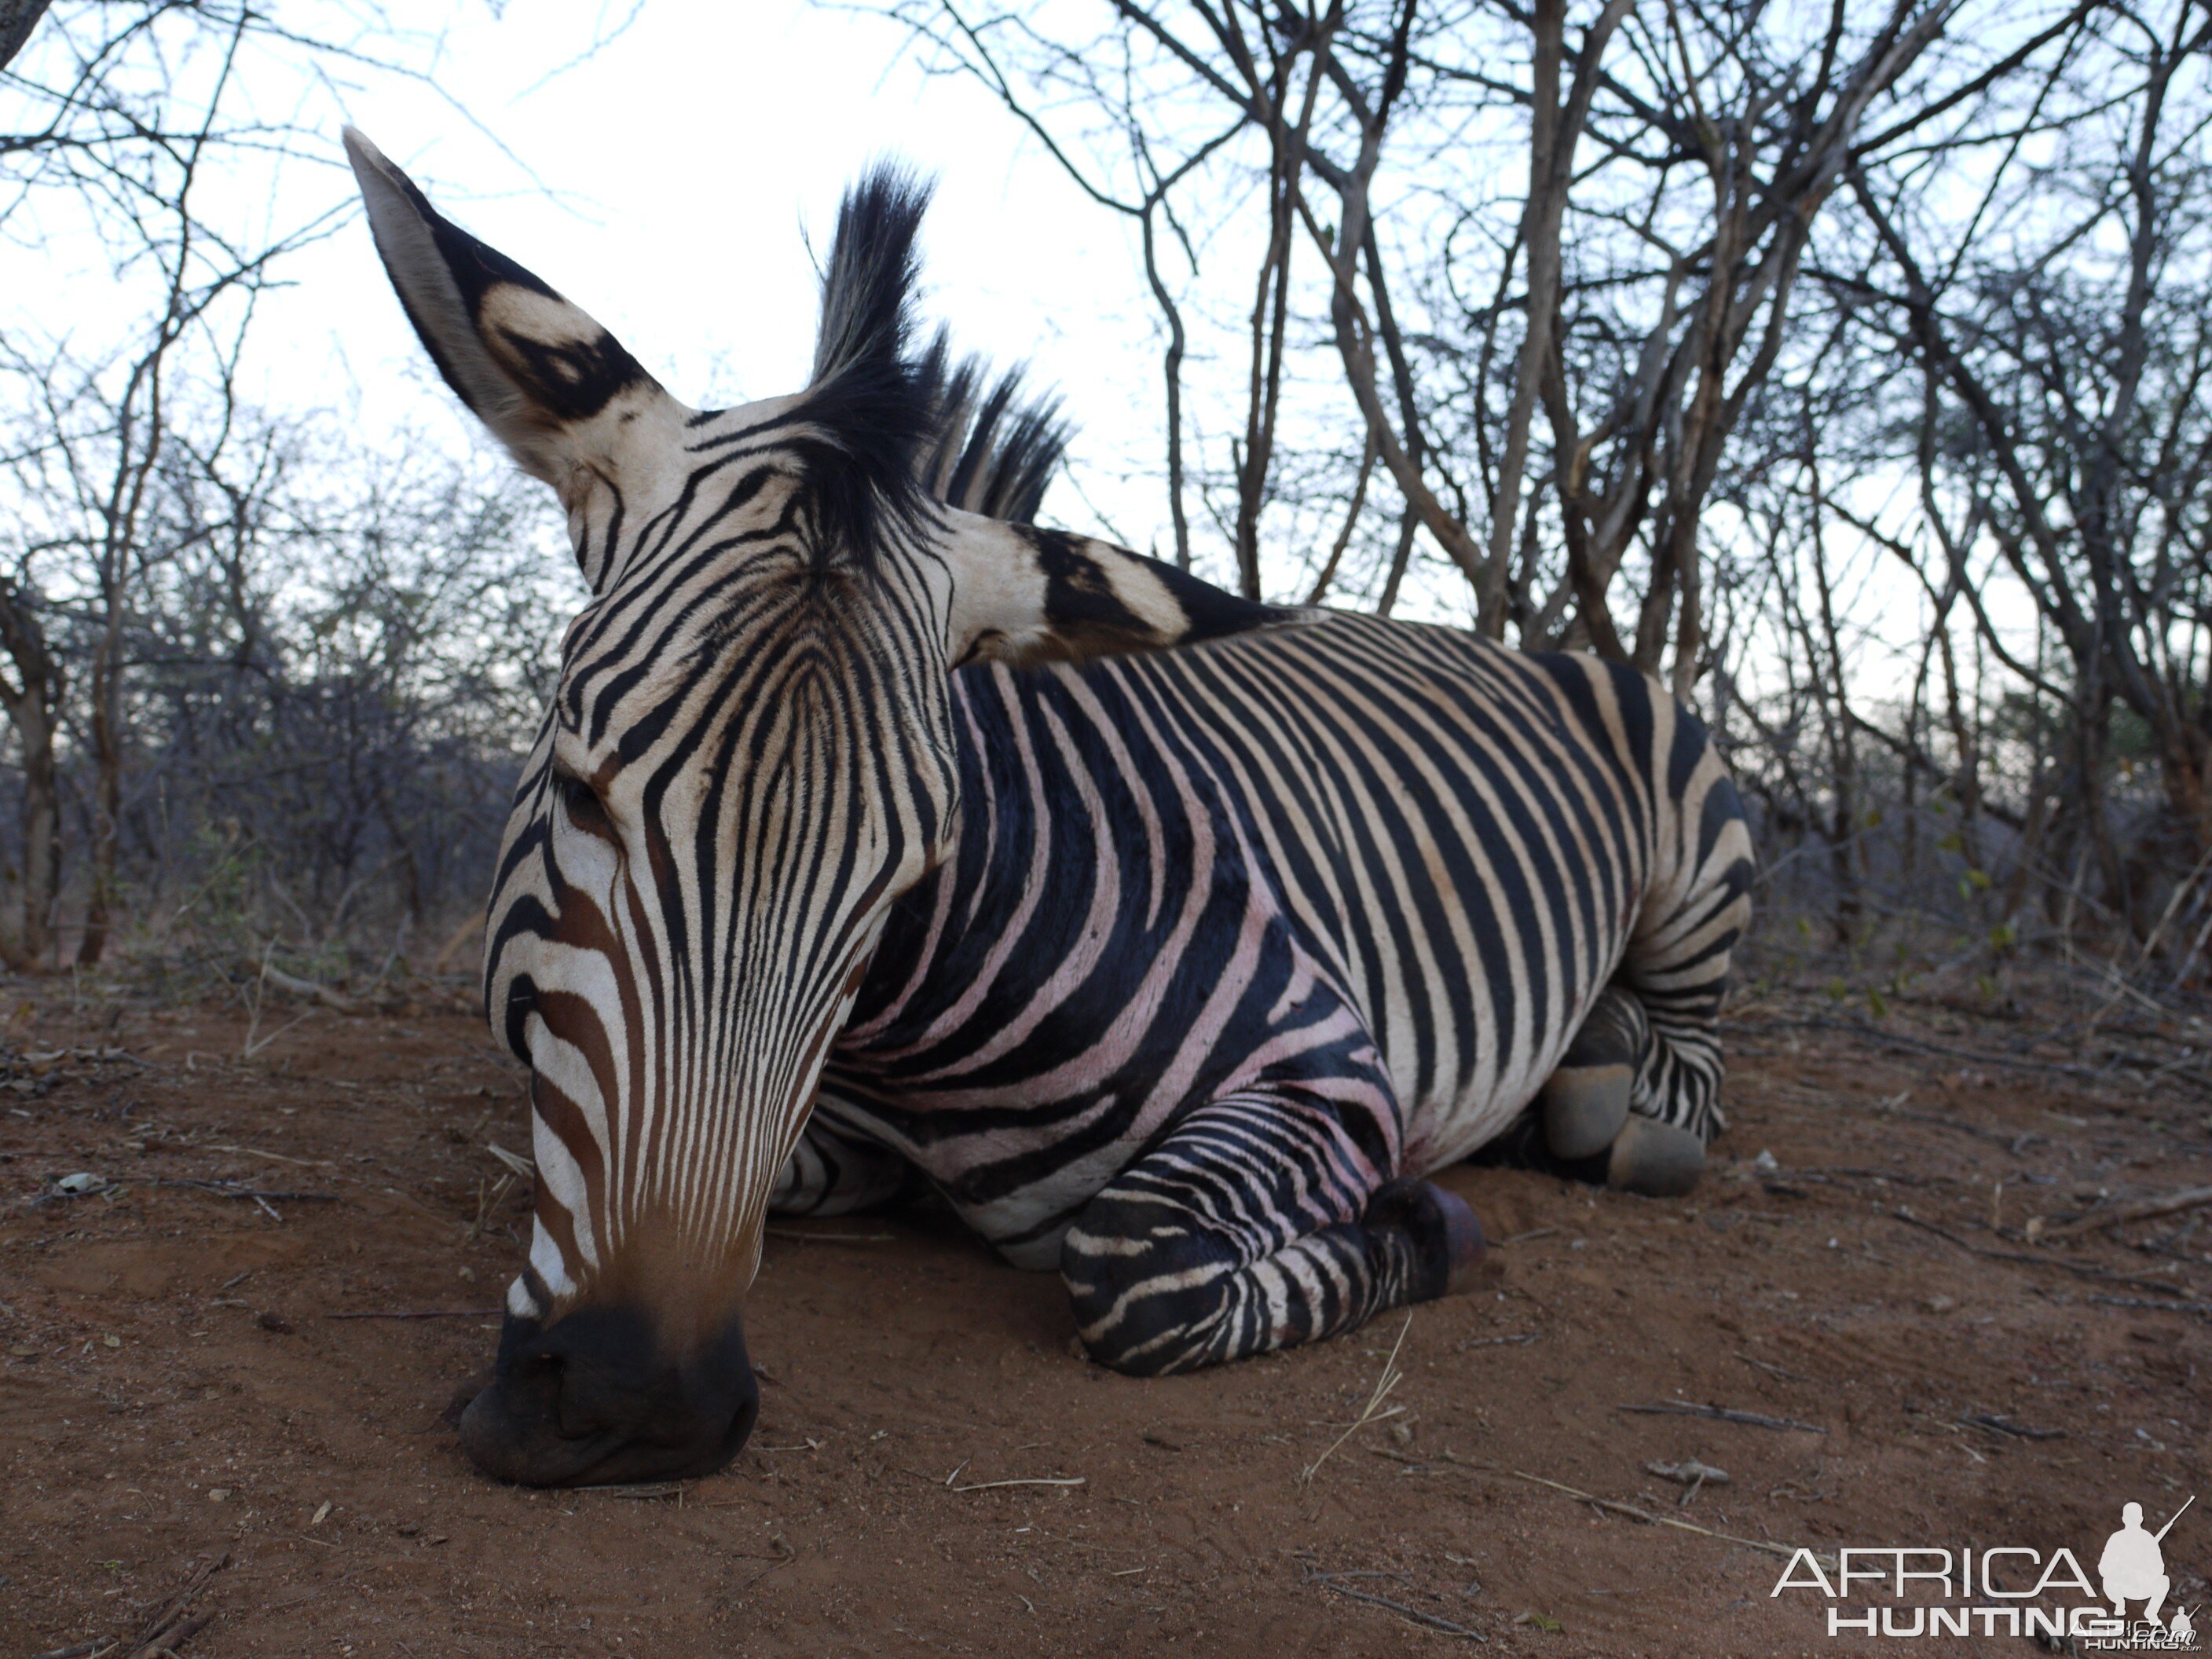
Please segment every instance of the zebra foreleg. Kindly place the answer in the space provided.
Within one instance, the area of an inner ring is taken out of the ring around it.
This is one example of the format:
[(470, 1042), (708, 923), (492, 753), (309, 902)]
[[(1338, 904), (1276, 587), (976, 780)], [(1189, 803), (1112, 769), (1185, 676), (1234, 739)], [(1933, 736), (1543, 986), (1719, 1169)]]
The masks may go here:
[(772, 1190), (769, 1206), (775, 1213), (829, 1216), (846, 1214), (885, 1204), (897, 1195), (908, 1179), (909, 1166), (896, 1153), (842, 1129), (818, 1104)]
[(1329, 1103), (1272, 1094), (1228, 1097), (1197, 1110), (1090, 1201), (1062, 1243), (1061, 1267), (1085, 1346), (1099, 1363), (1135, 1376), (1182, 1371), (1337, 1334), (1391, 1307), (1435, 1298), (1468, 1286), (1480, 1273), (1485, 1243), (1473, 1213), (1460, 1199), (1424, 1181), (1391, 1180), (1376, 1187), (1372, 1165)]

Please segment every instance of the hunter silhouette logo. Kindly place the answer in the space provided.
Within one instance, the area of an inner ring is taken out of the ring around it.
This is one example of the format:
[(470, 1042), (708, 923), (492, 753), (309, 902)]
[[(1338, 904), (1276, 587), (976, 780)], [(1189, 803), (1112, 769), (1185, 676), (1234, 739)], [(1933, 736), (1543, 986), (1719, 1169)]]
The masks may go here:
[(2071, 1550), (2062, 1547), (2050, 1553), (2018, 1546), (1843, 1548), (1830, 1559), (1801, 1548), (1794, 1553), (1771, 1593), (1812, 1589), (1825, 1597), (1827, 1633), (1902, 1638), (1931, 1636), (2024, 1636), (2053, 1646), (2069, 1641), (2079, 1653), (2196, 1651), (2197, 1632), (2187, 1607), (2160, 1619), (2173, 1583), (2163, 1549), (2169, 1533), (2196, 1502), (2193, 1493), (2154, 1532), (2145, 1525), (2142, 1504), (2129, 1502), (2096, 1560), (2096, 1583)]
[(2162, 1544), (2166, 1534), (2195, 1500), (2193, 1494), (2154, 1535), (2143, 1529), (2142, 1505), (2130, 1502), (2124, 1506), (2122, 1528), (2110, 1536), (2100, 1560), (2099, 1571), (2104, 1590), (2116, 1617), (2125, 1619), (2127, 1601), (2143, 1600), (2142, 1617), (2152, 1625), (2164, 1626), (2158, 1614), (2172, 1584), (2164, 1567)]

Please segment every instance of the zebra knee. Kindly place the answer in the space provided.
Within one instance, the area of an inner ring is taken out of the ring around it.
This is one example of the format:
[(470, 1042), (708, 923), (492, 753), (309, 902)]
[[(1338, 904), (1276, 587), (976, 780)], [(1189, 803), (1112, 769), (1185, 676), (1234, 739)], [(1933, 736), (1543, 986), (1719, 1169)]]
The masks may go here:
[(1488, 1277), (1489, 1263), (1482, 1230), (1466, 1202), (1425, 1181), (1400, 1179), (1376, 1192), (1358, 1222), (1329, 1224), (1264, 1252), (1246, 1253), (1228, 1235), (1156, 1200), (1109, 1193), (1094, 1199), (1062, 1240), (1061, 1267), (1082, 1343), (1092, 1359), (1127, 1375), (1154, 1376), (1187, 1370), (1326, 1337), (1356, 1327), (1384, 1309), (1433, 1299), (1468, 1289)]
[(1231, 1253), (1180, 1218), (1164, 1214), (1161, 1204), (1109, 1192), (1093, 1199), (1062, 1240), (1060, 1269), (1083, 1346), (1094, 1361), (1129, 1376), (1156, 1376), (1204, 1365), (1220, 1357), (1212, 1340), (1226, 1310), (1236, 1261)]

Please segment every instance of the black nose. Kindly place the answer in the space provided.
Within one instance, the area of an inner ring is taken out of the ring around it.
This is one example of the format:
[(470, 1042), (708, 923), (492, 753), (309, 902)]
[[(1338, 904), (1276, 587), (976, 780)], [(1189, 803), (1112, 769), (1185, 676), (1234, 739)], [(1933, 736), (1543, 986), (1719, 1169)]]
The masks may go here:
[(672, 1354), (641, 1310), (621, 1306), (582, 1308), (548, 1327), (509, 1315), (503, 1328), (494, 1382), (465, 1410), (459, 1423), (462, 1448), (481, 1469), (500, 1479), (532, 1486), (617, 1484), (701, 1476), (725, 1468), (746, 1442), (758, 1413), (758, 1390), (745, 1349), (741, 1318), (732, 1316), (721, 1333), (690, 1353)]

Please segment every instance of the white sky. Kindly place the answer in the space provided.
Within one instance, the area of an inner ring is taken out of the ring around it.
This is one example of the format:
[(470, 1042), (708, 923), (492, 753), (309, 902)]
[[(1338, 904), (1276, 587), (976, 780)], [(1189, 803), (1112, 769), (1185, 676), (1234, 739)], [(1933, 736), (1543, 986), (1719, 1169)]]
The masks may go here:
[[(1158, 357), (1133, 240), (1114, 217), (1086, 202), (1002, 109), (968, 80), (922, 74), (901, 30), (882, 20), (782, 0), (714, 6), (647, 4), (632, 27), (585, 63), (544, 80), (589, 42), (605, 14), (627, 9), (594, 0), (533, 0), (496, 20), (474, 6), (457, 8), (439, 81), (453, 102), (387, 81), (328, 101), (333, 163), (340, 119), (351, 119), (414, 175), (449, 216), (532, 269), (598, 317), (679, 398), (703, 405), (783, 393), (803, 385), (811, 350), (817, 293), (806, 240), (824, 253), (840, 193), (872, 159), (895, 155), (937, 176), (939, 188), (924, 233), (927, 317), (951, 325), (958, 348), (1032, 365), (1033, 383), (1064, 393), (1089, 479), (1158, 463)], [(272, 402), (357, 401), (367, 430), (410, 423), (459, 442), (470, 422), (425, 363), (358, 222), (289, 266), (294, 284), (260, 319)], [(1163, 489), (1117, 488), (1098, 506), (1140, 548), (1168, 544)], [(287, 186), (303, 198), (352, 189), (339, 164), (319, 178), (295, 172)], [(1094, 528), (1082, 501), (1063, 484), (1050, 505), (1056, 520)]]
[[(628, 14), (630, 0), (517, 0), (495, 16), (483, 0), (462, 0), (439, 23), (398, 8), (403, 21), (442, 30), (434, 91), (395, 76), (361, 73), (342, 86), (290, 48), (250, 51), (228, 108), (327, 133), (325, 157), (234, 167), (202, 185), (200, 211), (252, 242), (343, 204), (351, 219), (329, 240), (288, 257), (256, 317), (243, 384), (248, 396), (276, 409), (333, 409), (380, 447), (402, 428), (455, 447), (487, 441), (429, 368), (377, 263), (337, 137), (349, 120), (415, 177), (448, 217), (521, 262), (592, 313), (679, 398), (702, 406), (784, 393), (804, 385), (817, 315), (814, 253), (825, 253), (841, 193), (873, 159), (896, 156), (939, 181), (923, 239), (926, 321), (950, 324), (957, 349), (1031, 365), (1031, 386), (1060, 391), (1079, 433), (1073, 460), (1082, 488), (1055, 484), (1047, 516), (1076, 528), (1109, 531), (1141, 550), (1171, 551), (1161, 449), (1160, 352), (1134, 235), (1080, 195), (1018, 124), (969, 79), (923, 73), (905, 31), (883, 19), (789, 0), (711, 5), (643, 4), (631, 26), (593, 54), (585, 50)], [(143, 327), (151, 292), (111, 270), (106, 253), (51, 193), (0, 242), (0, 330), (25, 343), (64, 339), (84, 358), (107, 355)], [(287, 6), (284, 21), (335, 36), (348, 27), (346, 0)], [(57, 43), (36, 38), (17, 68), (38, 75), (37, 52)], [(0, 131), (23, 125), (0, 89)]]
[[(1072, 481), (1056, 483), (1044, 516), (1152, 551), (1170, 550), (1162, 448), (1161, 345), (1132, 227), (1082, 196), (1016, 119), (967, 76), (925, 75), (908, 33), (884, 19), (792, 0), (684, 6), (648, 0), (618, 38), (577, 60), (631, 0), (514, 0), (497, 16), (480, 0), (447, 9), (434, 92), (386, 75), (339, 86), (280, 56), (249, 64), (246, 87), (260, 111), (328, 134), (326, 161), (288, 163), (213, 204), (210, 216), (285, 228), (355, 198), (337, 132), (349, 119), (412, 173), (448, 216), (536, 271), (599, 319), (680, 398), (707, 405), (789, 392), (805, 380), (817, 304), (806, 237), (824, 252), (840, 193), (872, 159), (897, 155), (938, 178), (938, 198), (924, 233), (927, 319), (950, 324), (957, 347), (1031, 365), (1032, 385), (1060, 391), (1077, 428)], [(380, 449), (402, 428), (454, 448), (488, 442), (430, 368), (390, 291), (357, 213), (328, 240), (290, 258), (256, 321), (247, 392), (275, 407), (334, 409)], [(106, 281), (99, 250), (57, 229), (52, 240), (0, 246), (0, 328), (23, 324), (96, 347), (143, 316), (143, 298)], [(1463, 621), (1469, 600), (1463, 583), (1440, 562), (1410, 585), (1401, 613)], [(1218, 424), (1207, 388), (1237, 367), (1193, 358), (1185, 367), (1193, 424)], [(1188, 499), (1203, 574), (1229, 579), (1194, 489)], [(1878, 567), (1870, 574), (1878, 608), (1915, 605), (1907, 586)], [(1266, 566), (1286, 580), (1304, 562), (1280, 542), (1262, 550)], [(286, 13), (343, 21), (345, 0), (306, 1)], [(1911, 622), (1883, 616), (1884, 637), (1911, 639)]]

